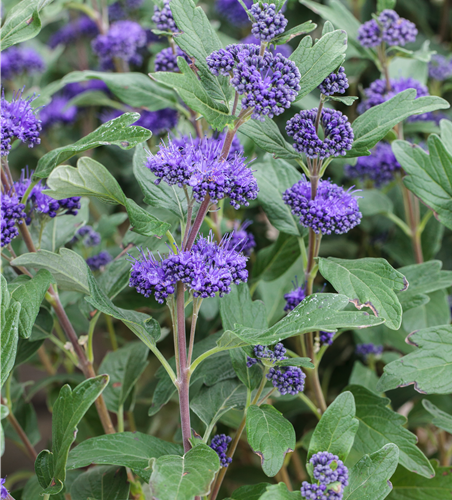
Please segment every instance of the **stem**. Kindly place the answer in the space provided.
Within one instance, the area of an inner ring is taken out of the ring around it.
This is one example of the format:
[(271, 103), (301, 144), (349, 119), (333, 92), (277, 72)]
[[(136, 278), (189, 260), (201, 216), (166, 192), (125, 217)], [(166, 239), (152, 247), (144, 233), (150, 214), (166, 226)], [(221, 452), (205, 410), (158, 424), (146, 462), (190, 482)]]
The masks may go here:
[[(10, 407), (10, 411), (7, 417), (8, 420), (18, 435), (24, 445), (28, 455), (34, 462), (38, 455), (36, 451), (19, 423), (12, 412)], [(1, 400), (1, 405), (8, 406), (9, 401), (7, 402), (2, 395)]]
[(106, 314), (105, 317), (106, 322), (110, 340), (112, 348), (114, 351), (118, 349), (118, 347), (114, 326), (113, 322), (112, 317)]
[(207, 214), (210, 203), (210, 196), (207, 194), (200, 206), (199, 210), (189, 234), (184, 250), (190, 251), (192, 247), (201, 226), (205, 216)]
[(202, 298), (193, 297), (193, 309), (191, 326), (190, 337), (188, 356), (187, 366), (190, 367), (194, 345), (196, 325), (197, 324), (198, 316), (202, 301)]
[(300, 398), (309, 408), (314, 414), (317, 418), (319, 421), (321, 417), (320, 411), (319, 413), (318, 409), (307, 395), (302, 392), (298, 394)]
[(117, 416), (118, 433), (124, 432), (124, 409), (122, 404), (118, 409)]
[(56, 370), (53, 366), (47, 353), (44, 347), (44, 345), (41, 345), (37, 352), (41, 362), (43, 365), (47, 373), (52, 376), (56, 374)]
[(189, 390), (190, 372), (187, 363), (187, 350), (186, 345), (185, 322), (184, 289), (184, 285), (180, 280), (177, 284), (176, 298), (177, 304), (177, 331), (179, 362), (179, 376), (177, 382), (179, 396), (181, 424), (184, 452), (190, 451), (191, 446), (189, 440), (191, 436), (190, 411), (189, 404)]
[(237, 109), (238, 103), (239, 94), (236, 90), (235, 93), (233, 105), (231, 113), (234, 116)]
[(94, 317), (90, 320), (89, 325), (88, 335), (87, 350), (87, 357), (91, 365), (94, 361), (93, 344), (93, 340), (95, 327), (100, 316), (100, 312), (97, 312)]

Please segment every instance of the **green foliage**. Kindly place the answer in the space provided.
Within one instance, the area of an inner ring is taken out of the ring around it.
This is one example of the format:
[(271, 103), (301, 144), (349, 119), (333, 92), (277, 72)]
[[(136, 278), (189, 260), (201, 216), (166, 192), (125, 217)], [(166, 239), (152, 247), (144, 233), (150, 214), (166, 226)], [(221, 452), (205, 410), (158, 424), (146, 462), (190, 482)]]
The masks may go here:
[(72, 500), (85, 500), (89, 499), (102, 500), (127, 500), (129, 497), (129, 489), (130, 485), (127, 481), (127, 473), (125, 468), (111, 467), (95, 467), (80, 475), (72, 484), (70, 492)]
[(14, 365), (17, 349), (17, 344), (19, 336), (19, 320), (21, 308), (21, 304), (11, 299), (10, 295), (7, 289), (6, 281), (2, 274), (1, 278), (1, 343), (0, 388), (4, 385)]
[(446, 431), (447, 432), (452, 433), (452, 416), (445, 412), (440, 409), (427, 399), (423, 399), (422, 403), (425, 409), (434, 417), (432, 423), (437, 427)]

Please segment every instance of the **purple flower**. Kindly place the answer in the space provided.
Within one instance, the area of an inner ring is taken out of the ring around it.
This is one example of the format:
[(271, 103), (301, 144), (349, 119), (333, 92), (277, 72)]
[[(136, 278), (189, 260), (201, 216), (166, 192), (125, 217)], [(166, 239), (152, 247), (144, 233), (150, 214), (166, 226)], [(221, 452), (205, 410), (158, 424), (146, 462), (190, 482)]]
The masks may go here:
[(21, 203), (18, 195), (14, 193), (9, 194), (2, 194), (1, 199), (0, 211), (1, 233), (1, 247), (8, 245), (19, 233), (16, 223), (21, 224), (26, 216), (24, 211), (25, 205)]
[(194, 199), (200, 203), (208, 193), (214, 203), (225, 197), (229, 197), (231, 205), (237, 209), (242, 205), (249, 206), (249, 201), (257, 198), (258, 188), (257, 183), (253, 176), (252, 171), (248, 168), (242, 155), (238, 153), (229, 157), (225, 160), (220, 159), (222, 144), (219, 140), (206, 138), (200, 142), (195, 140), (188, 141), (184, 144), (179, 140), (169, 140), (167, 145), (162, 142), (158, 153), (149, 158), (146, 165), (157, 177), (155, 183), (159, 184), (162, 179), (170, 185), (176, 184), (180, 187), (187, 185), (192, 186)]
[(370, 156), (359, 157), (355, 165), (345, 165), (345, 173), (346, 177), (353, 179), (359, 179), (363, 182), (368, 179), (374, 182), (377, 188), (392, 181), (396, 172), (400, 171), (401, 167), (392, 151), (390, 143), (379, 142), (373, 149)]
[(96, 271), (101, 269), (102, 267), (107, 265), (108, 263), (112, 261), (112, 256), (106, 251), (102, 251), (98, 254), (93, 256), (86, 259), (86, 262), (92, 271)]
[(154, 64), (156, 72), (160, 71), (173, 72), (179, 72), (179, 68), (177, 64), (177, 57), (183, 57), (189, 64), (192, 62), (190, 57), (178, 47), (176, 49), (176, 54), (174, 54), (173, 50), (170, 46), (169, 48), (164, 49), (157, 54), (155, 58)]
[(234, 221), (234, 230), (230, 233), (230, 238), (228, 241), (228, 248), (240, 248), (241, 252), (246, 256), (250, 256), (256, 244), (253, 234), (247, 231), (248, 226), (251, 224), (251, 221), (246, 221), (240, 226), (240, 221)]
[(328, 452), (320, 452), (311, 456), (310, 465), (313, 471), (312, 475), (318, 484), (311, 484), (305, 481), (302, 483), (301, 492), (302, 497), (308, 500), (342, 500), (344, 488), (348, 485), (348, 469), (338, 457)]
[(214, 436), (211, 441), (210, 447), (219, 455), (221, 467), (227, 467), (232, 462), (232, 458), (227, 456), (227, 449), (229, 444), (231, 443), (232, 439), (231, 437), (224, 434), (220, 434)]
[(138, 9), (142, 4), (144, 0), (118, 0), (110, 5), (108, 8), (108, 16), (110, 21), (115, 21), (126, 18), (132, 12)]
[(280, 393), (282, 395), (288, 394), (295, 395), (304, 390), (304, 383), (306, 376), (299, 367), (289, 366), (285, 366), (283, 367), (272, 367), (267, 375), (267, 379), (271, 381), (273, 385)]
[(330, 332), (320, 331), (319, 334), (319, 338), (321, 345), (332, 345), (333, 342), (334, 332)]
[(265, 42), (269, 42), (276, 37), (283, 33), (288, 22), (284, 15), (280, 12), (277, 12), (275, 4), (262, 3), (254, 3), (249, 10), (249, 15), (253, 18), (252, 33), (255, 37)]
[[(168, 131), (177, 125), (178, 118), (178, 114), (176, 110), (169, 108), (165, 108), (157, 111), (148, 111), (140, 109), (139, 112), (141, 116), (135, 125), (146, 128), (152, 131), (154, 135), (158, 135)], [(124, 113), (122, 110), (113, 110), (110, 112), (102, 114), (102, 121), (104, 122), (109, 121), (120, 116)], [(135, 111), (132, 107), (129, 111)]]
[(72, 244), (80, 242), (85, 246), (88, 247), (93, 247), (99, 245), (101, 242), (101, 235), (94, 230), (90, 225), (86, 225), (79, 228), (76, 234), (71, 241)]
[(1, 63), (1, 74), (3, 79), (7, 80), (11, 80), (17, 76), (24, 74), (30, 75), (34, 73), (39, 73), (44, 71), (45, 65), (41, 57), (34, 49), (25, 47), (13, 46), (2, 52)]
[(452, 59), (445, 56), (438, 54), (434, 54), (431, 59), (428, 66), (429, 70), (429, 77), (435, 80), (440, 81), (444, 81), (452, 76)]
[(1, 478), (0, 481), (0, 497), (1, 499), (5, 499), (8, 497), (9, 493), (4, 484), (6, 480), (6, 478)]
[(13, 95), (11, 102), (7, 101), (4, 96), (4, 92), (2, 89), (2, 94), (0, 107), (1, 117), (1, 156), (7, 156), (11, 148), (11, 143), (15, 138), (27, 144), (31, 148), (35, 145), (41, 142), (39, 136), (42, 128), (41, 122), (37, 117), (35, 113), (36, 110), (32, 109), (31, 104), (35, 97), (33, 96), (26, 99), (22, 99), (23, 90)]
[(106, 35), (98, 35), (92, 42), (92, 46), (93, 50), (99, 58), (102, 69), (108, 69), (112, 67), (114, 58), (118, 58), (137, 65), (141, 64), (143, 58), (138, 53), (138, 49), (145, 46), (147, 42), (147, 38), (145, 30), (137, 23), (132, 21), (125, 20), (113, 23)]
[(306, 290), (305, 286), (298, 286), (298, 282), (297, 278), (294, 284), (294, 289), (283, 296), (286, 301), (286, 304), (283, 311), (290, 311), (292, 310), (305, 299), (306, 295)]
[(172, 14), (170, 6), (170, 0), (163, 0), (163, 7), (161, 8), (155, 4), (154, 9), (154, 14), (152, 19), (156, 24), (157, 28), (162, 31), (178, 32), (178, 29)]
[[(246, 26), (250, 23), (249, 17), (238, 0), (216, 0), (216, 8), (220, 15), (228, 20), (230, 24), (239, 28)], [(249, 9), (253, 4), (253, 0), (244, 0), (245, 5)]]
[(337, 71), (330, 74), (319, 86), (321, 93), (327, 96), (330, 96), (336, 93), (344, 94), (346, 90), (349, 86), (349, 83), (345, 71), (344, 67), (340, 66)]
[(58, 96), (54, 96), (51, 102), (42, 108), (40, 110), (39, 115), (44, 129), (49, 128), (56, 124), (69, 124), (74, 122), (78, 111), (76, 106), (67, 106), (70, 100), (62, 95)]
[[(410, 89), (415, 89), (417, 92), (416, 98), (427, 96), (429, 95), (427, 87), (416, 80), (412, 78), (390, 79), (391, 90), (388, 91), (385, 79), (378, 79), (371, 83), (369, 87), (364, 90), (365, 99), (359, 104), (357, 109), (360, 114), (371, 108), (389, 100), (396, 95), (405, 90)], [(425, 113), (421, 115), (412, 116), (407, 120), (411, 121), (431, 119), (431, 113)]]
[(54, 48), (61, 44), (69, 45), (73, 43), (81, 37), (94, 38), (99, 32), (96, 24), (92, 19), (87, 16), (82, 16), (77, 19), (69, 22), (54, 34), (51, 37), (48, 44), (51, 48)]
[(379, 15), (379, 22), (382, 27), (382, 40), (389, 45), (393, 45), (404, 46), (406, 43), (415, 42), (418, 31), (414, 23), (410, 21), (400, 17), (395, 11), (387, 9)]
[(265, 360), (266, 362), (274, 364), (275, 362), (284, 360), (289, 358), (285, 356), (286, 350), (282, 342), (275, 345), (273, 350), (269, 347), (260, 345), (256, 345), (253, 349), (255, 358), (248, 356), (247, 359), (247, 367), (250, 367), (259, 362), (262, 363), (262, 360)]
[[(277, 45), (275, 46), (271, 44), (265, 49), (274, 53), (278, 53), (287, 58), (291, 55), (293, 51), (291, 46), (288, 44)], [(240, 42), (243, 44), (248, 45), (246, 44), (259, 45), (261, 41), (252, 34), (250, 34)]]
[(368, 48), (374, 47), (380, 45), (382, 41), (382, 36), (380, 28), (377, 22), (373, 19), (366, 22), (359, 27), (358, 32), (357, 40), (363, 47)]
[(382, 354), (383, 352), (383, 346), (381, 345), (376, 345), (372, 343), (367, 343), (369, 344), (358, 344), (355, 351), (357, 355), (367, 358), (370, 355), (378, 356)]
[(344, 156), (347, 151), (351, 149), (354, 137), (353, 130), (346, 116), (339, 111), (327, 108), (322, 110), (321, 114), (320, 123), (324, 132), (324, 140), (320, 139), (316, 130), (315, 125), (318, 109), (314, 109), (301, 111), (286, 123), (286, 130), (289, 136), (293, 137), (294, 141), (294, 148), (298, 151), (306, 154), (307, 158), (318, 158), (322, 159), (333, 156)]
[(337, 185), (328, 180), (320, 180), (315, 198), (311, 200), (311, 184), (303, 175), (302, 179), (283, 193), (283, 199), (286, 204), (290, 206), (293, 214), (299, 216), (300, 223), (306, 227), (310, 227), (315, 233), (328, 234), (334, 233), (339, 234), (344, 234), (360, 223), (362, 216), (359, 210), (357, 199), (353, 194), (351, 188), (345, 192), (344, 188)]

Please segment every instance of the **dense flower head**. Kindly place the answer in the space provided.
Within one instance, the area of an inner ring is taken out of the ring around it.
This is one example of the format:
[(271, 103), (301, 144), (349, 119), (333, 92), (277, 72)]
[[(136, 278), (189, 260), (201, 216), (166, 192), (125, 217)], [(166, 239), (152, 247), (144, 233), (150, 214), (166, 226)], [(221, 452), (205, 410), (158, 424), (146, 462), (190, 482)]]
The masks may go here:
[(377, 21), (373, 19), (361, 25), (358, 31), (358, 42), (364, 47), (370, 48), (379, 45), (384, 42), (391, 46), (394, 45), (403, 46), (407, 43), (414, 42), (418, 33), (415, 24), (408, 20), (400, 17), (395, 11), (387, 9), (380, 13)]
[[(242, 6), (238, 0), (216, 0), (216, 8), (220, 15), (227, 19), (231, 24), (237, 27), (242, 27), (247, 26), (250, 22), (247, 13)], [(248, 9), (253, 5), (253, 0), (244, 0), (244, 3)]]
[(306, 295), (306, 290), (305, 286), (298, 286), (298, 280), (293, 284), (294, 286), (293, 290), (284, 295), (284, 299), (286, 300), (286, 304), (283, 311), (290, 311), (292, 310), (305, 299)]
[(97, 271), (108, 264), (108, 263), (112, 261), (112, 257), (108, 251), (101, 251), (100, 253), (90, 257), (86, 259), (86, 262), (89, 267), (92, 271)]
[(373, 181), (377, 187), (381, 186), (388, 183), (393, 180), (395, 172), (400, 171), (401, 167), (396, 158), (389, 143), (379, 142), (372, 150), (370, 156), (364, 156), (358, 158), (355, 165), (346, 165), (344, 172), (347, 177), (353, 179), (358, 179), (362, 181), (369, 180)]
[(1, 73), (2, 79), (9, 80), (21, 75), (26, 74), (30, 75), (34, 73), (39, 73), (44, 71), (45, 65), (41, 56), (32, 48), (16, 46), (10, 46), (7, 50), (3, 51), (1, 59)]
[(163, 0), (163, 7), (161, 8), (155, 4), (154, 9), (154, 14), (152, 20), (155, 22), (158, 29), (164, 31), (177, 32), (178, 29), (172, 14), (170, 4), (170, 0)]
[(258, 2), (253, 4), (249, 10), (249, 13), (253, 20), (252, 29), (252, 34), (257, 38), (265, 42), (269, 42), (274, 38), (284, 33), (285, 28), (288, 22), (282, 12), (276, 10), (275, 4), (271, 4)]
[(9, 494), (9, 493), (4, 484), (6, 480), (6, 478), (1, 478), (0, 481), (0, 497), (2, 500), (7, 498)]
[(53, 97), (52, 101), (40, 109), (39, 116), (41, 120), (43, 129), (48, 128), (56, 124), (69, 124), (75, 121), (78, 110), (75, 105), (68, 106), (70, 99), (61, 94)]
[(332, 345), (333, 342), (334, 332), (329, 332), (321, 331), (319, 332), (319, 336), (320, 344), (323, 345)]
[(358, 344), (355, 351), (357, 355), (364, 357), (366, 357), (370, 355), (378, 356), (382, 354), (383, 352), (383, 346), (381, 345), (376, 345), (372, 343), (369, 343), (365, 344)]
[(74, 243), (81, 242), (84, 246), (89, 247), (93, 247), (99, 245), (101, 242), (101, 235), (97, 232), (89, 224), (84, 226), (80, 227), (71, 242)]
[(274, 364), (275, 362), (284, 360), (289, 358), (285, 356), (286, 350), (282, 343), (278, 343), (274, 346), (273, 351), (269, 346), (258, 345), (254, 346), (253, 350), (255, 358), (248, 356), (247, 359), (247, 367), (250, 367), (259, 362), (265, 361)]
[(154, 63), (155, 71), (178, 72), (179, 68), (177, 62), (177, 57), (183, 57), (190, 65), (191, 61), (189, 56), (178, 47), (176, 49), (176, 53), (174, 53), (172, 48), (168, 47), (159, 52), (156, 56)]
[(289, 366), (284, 366), (282, 367), (271, 367), (267, 375), (267, 379), (271, 381), (274, 387), (283, 395), (288, 394), (295, 395), (303, 391), (306, 376), (299, 367)]
[(319, 86), (321, 93), (327, 96), (330, 96), (336, 93), (344, 94), (346, 90), (349, 86), (349, 83), (345, 71), (344, 67), (340, 66), (337, 71), (330, 74)]
[(429, 73), (429, 77), (435, 80), (440, 81), (444, 81), (452, 76), (452, 58), (439, 54), (434, 54), (428, 64)]
[[(169, 131), (177, 125), (178, 118), (178, 114), (176, 110), (169, 108), (166, 108), (156, 111), (139, 110), (140, 117), (134, 124), (134, 125), (143, 127), (152, 131), (155, 136)], [(103, 114), (101, 118), (104, 123), (122, 115), (124, 111), (120, 110), (113, 110)], [(129, 111), (135, 111), (132, 107)]]
[[(408, 89), (415, 89), (417, 93), (416, 98), (427, 96), (429, 95), (427, 87), (416, 80), (412, 78), (406, 78), (402, 77), (397, 79), (390, 79), (391, 90), (388, 91), (385, 79), (378, 79), (371, 83), (369, 87), (364, 90), (365, 99), (359, 104), (357, 109), (359, 113), (363, 114), (366, 110), (385, 102), (401, 92)], [(411, 116), (408, 120), (420, 120), (431, 119), (431, 113), (425, 113), (421, 115)]]
[(2, 194), (1, 199), (0, 211), (1, 219), (1, 246), (3, 247), (9, 244), (19, 233), (16, 223), (21, 224), (26, 216), (24, 209), (25, 205), (21, 203), (18, 195), (14, 192), (9, 195), (7, 194)]
[(302, 497), (308, 500), (342, 500), (344, 488), (348, 485), (348, 470), (339, 457), (328, 452), (320, 452), (313, 455), (310, 460), (310, 467), (312, 467), (312, 475), (318, 483), (311, 484), (306, 481), (302, 482), (301, 493)]
[(319, 137), (315, 126), (318, 109), (300, 111), (286, 123), (286, 130), (289, 136), (293, 137), (294, 141), (294, 148), (298, 151), (304, 153), (310, 158), (318, 158), (322, 159), (333, 156), (344, 156), (347, 151), (351, 149), (354, 138), (353, 130), (346, 116), (339, 111), (331, 109), (325, 108), (321, 111), (320, 124), (322, 126), (325, 136), (322, 141)]
[(27, 144), (30, 148), (41, 143), (39, 136), (42, 128), (41, 122), (37, 117), (35, 111), (31, 106), (34, 96), (22, 99), (23, 90), (13, 95), (11, 102), (6, 100), (4, 96), (4, 91), (2, 91), (0, 110), (1, 120), (1, 156), (7, 156), (11, 148), (11, 143), (15, 138)]
[(316, 233), (329, 234), (344, 234), (360, 223), (362, 216), (359, 210), (357, 199), (351, 189), (347, 190), (333, 183), (329, 180), (320, 180), (315, 198), (311, 200), (311, 184), (303, 175), (302, 179), (283, 193), (283, 199), (286, 204), (290, 206), (293, 214), (299, 216), (300, 222), (303, 226), (312, 228)]
[(113, 65), (113, 59), (118, 58), (137, 65), (141, 64), (142, 60), (142, 56), (138, 53), (138, 49), (145, 46), (147, 42), (147, 38), (145, 30), (137, 23), (129, 20), (118, 21), (112, 24), (107, 34), (103, 35), (98, 35), (92, 42), (92, 46), (93, 50), (100, 60), (101, 67), (104, 69), (110, 69)]
[[(271, 44), (267, 46), (266, 50), (275, 53), (279, 53), (286, 58), (289, 58), (293, 51), (292, 47), (288, 44), (273, 45)], [(249, 35), (241, 41), (242, 44), (246, 44), (259, 45), (261, 41), (252, 34)]]
[(256, 244), (253, 234), (246, 230), (252, 222), (250, 221), (245, 221), (241, 226), (239, 221), (234, 221), (234, 228), (232, 234), (231, 232), (231, 237), (228, 241), (228, 248), (233, 248), (238, 247), (244, 255), (249, 256), (253, 250)]
[(178, 139), (174, 140), (169, 139), (167, 144), (162, 142), (158, 153), (149, 158), (146, 165), (157, 177), (155, 183), (159, 184), (162, 179), (170, 185), (176, 184), (180, 187), (187, 185), (192, 186), (194, 199), (200, 203), (208, 193), (214, 203), (228, 196), (231, 204), (236, 210), (242, 205), (249, 206), (249, 200), (257, 198), (258, 188), (257, 183), (242, 154), (238, 152), (234, 155), (229, 155), (227, 159), (221, 160), (222, 141), (214, 138), (205, 138), (201, 141), (187, 139), (185, 144)]
[(231, 443), (232, 439), (231, 437), (224, 434), (220, 434), (214, 436), (211, 441), (210, 447), (219, 455), (221, 467), (227, 467), (232, 462), (232, 458), (227, 456), (227, 449), (229, 444)]
[(84, 15), (67, 23), (59, 30), (50, 37), (48, 44), (51, 48), (55, 48), (61, 44), (68, 45), (73, 43), (82, 37), (93, 38), (99, 33), (97, 25), (92, 19)]

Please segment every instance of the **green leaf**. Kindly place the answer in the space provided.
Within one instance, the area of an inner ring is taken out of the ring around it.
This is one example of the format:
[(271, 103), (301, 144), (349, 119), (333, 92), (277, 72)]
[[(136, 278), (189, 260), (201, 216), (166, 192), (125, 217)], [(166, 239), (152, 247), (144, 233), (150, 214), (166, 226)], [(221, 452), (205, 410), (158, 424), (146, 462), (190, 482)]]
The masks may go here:
[(35, 37), (41, 30), (41, 20), (39, 14), (42, 2), (42, 0), (22, 0), (10, 10), (2, 27), (0, 33), (1, 51), (5, 50), (11, 46)]
[(108, 409), (113, 412), (117, 413), (124, 404), (139, 378), (148, 364), (147, 359), (149, 351), (141, 343), (136, 342), (128, 344), (121, 348), (107, 354), (102, 361), (98, 371), (100, 373), (109, 375), (110, 381), (109, 385), (104, 390), (103, 396)]
[(358, 194), (362, 197), (358, 199), (359, 208), (363, 216), (371, 216), (379, 214), (392, 213), (393, 211), (393, 204), (391, 199), (386, 195), (380, 191), (376, 189), (365, 189)]
[(452, 121), (444, 119), (443, 118), (440, 122), (440, 126), (441, 138), (449, 153), (452, 154)]
[(272, 39), (272, 44), (281, 45), (286, 43), (294, 38), (303, 34), (307, 34), (311, 32), (317, 28), (317, 24), (313, 23), (311, 21), (307, 21), (302, 24), (296, 26), (286, 31), (281, 35)]
[(315, 454), (319, 452), (326, 451), (338, 456), (343, 461), (345, 461), (353, 445), (354, 439), (359, 426), (359, 422), (355, 417), (355, 402), (352, 392), (344, 392), (338, 396), (325, 412), (316, 426), (309, 445), (308, 460)]
[(247, 360), (248, 354), (242, 347), (237, 349), (233, 349), (229, 351), (230, 359), (235, 373), (239, 379), (248, 389), (253, 390), (257, 388), (262, 380), (263, 374), (261, 367), (256, 364), (250, 367), (247, 366)]
[(339, 102), (348, 106), (352, 106), (354, 103), (358, 98), (359, 97), (353, 96), (329, 96), (329, 100)]
[(259, 500), (262, 494), (266, 491), (267, 487), (272, 486), (268, 483), (258, 483), (260, 484), (242, 486), (234, 491), (231, 497), (229, 497), (225, 500)]
[(349, 381), (349, 385), (361, 385), (373, 392), (377, 392), (376, 387), (379, 379), (375, 371), (364, 365), (359, 361), (355, 361)]
[(277, 157), (287, 159), (301, 159), (302, 155), (293, 148), (292, 145), (285, 140), (275, 122), (269, 118), (265, 118), (263, 122), (256, 120), (250, 120), (240, 127), (240, 133), (242, 133), (256, 143), (262, 149), (267, 152), (275, 154)]
[(357, 308), (369, 307), (377, 317), (385, 318), (385, 325), (392, 330), (397, 330), (401, 327), (402, 315), (402, 307), (395, 292), (407, 289), (408, 283), (405, 277), (391, 266), (385, 259), (377, 258), (366, 258), (354, 260), (339, 259), (331, 257), (327, 259), (319, 258), (319, 269), (324, 278), (328, 280), (338, 292), (349, 297)]
[(308, 36), (302, 39), (298, 47), (291, 55), (289, 59), (295, 62), (301, 74), (300, 87), (297, 98), (298, 100), (309, 94), (313, 90), (330, 74), (336, 70), (344, 60), (347, 47), (347, 33), (343, 30), (337, 30), (324, 35), (313, 45), (312, 37)]
[(447, 394), (452, 392), (452, 325), (443, 325), (420, 330), (408, 335), (406, 341), (410, 344), (419, 348), (415, 351), (401, 358), (390, 363), (384, 367), (384, 373), (377, 386), (378, 390), (385, 391), (413, 384), (416, 391), (425, 394)]
[(271, 223), (280, 231), (289, 235), (300, 236), (300, 227), (292, 213), (290, 207), (282, 200), (282, 193), (300, 180), (301, 176), (297, 169), (284, 160), (276, 160), (270, 157), (270, 155), (265, 155), (263, 161), (253, 165), (254, 175), (259, 186), (258, 200), (262, 206)]
[[(3, 426), (0, 422), (0, 456), (3, 456), (5, 449), (5, 437), (4, 433)], [(9, 410), (7, 406), (3, 405), (0, 405), (0, 421), (6, 418), (9, 414)]]
[(172, 0), (171, 7), (171, 11), (180, 32), (176, 34), (174, 38), (176, 42), (183, 51), (190, 56), (195, 58), (197, 68), (203, 85), (209, 96), (218, 101), (221, 101), (227, 104), (232, 96), (232, 89), (229, 83), (229, 78), (222, 76), (214, 76), (207, 65), (206, 58), (214, 51), (221, 49), (222, 45), (218, 36), (202, 8), (198, 6), (191, 0)]
[(276, 485), (269, 485), (266, 489), (265, 493), (262, 494), (259, 498), (259, 500), (302, 500), (301, 495), (299, 491), (289, 491), (284, 483), (280, 483)]
[(6, 281), (2, 274), (1, 279), (2, 291), (1, 314), (1, 369), (0, 386), (2, 388), (14, 366), (16, 356), (19, 333), (19, 320), (21, 308), (20, 303), (10, 299), (9, 294), (6, 288)]
[(391, 483), (389, 480), (397, 468), (399, 453), (398, 447), (393, 444), (387, 444), (380, 450), (370, 455), (366, 455), (357, 462), (349, 472), (349, 485), (345, 488), (343, 500), (382, 500), (388, 496), (392, 489)]
[(229, 114), (229, 110), (226, 104), (213, 100), (196, 75), (183, 58), (178, 57), (178, 65), (181, 73), (171, 72), (156, 72), (149, 75), (152, 79), (176, 91), (184, 102), (192, 109), (200, 113), (215, 130), (222, 130), (227, 124), (232, 122), (234, 118)]
[(253, 450), (261, 459), (262, 469), (267, 476), (272, 477), (276, 475), (283, 465), (285, 456), (288, 452), (292, 452), (295, 448), (296, 441), (294, 428), (290, 422), (284, 418), (282, 414), (271, 405), (265, 404), (261, 406), (252, 405), (248, 409), (246, 415), (246, 429), (248, 442)]
[(122, 433), (98, 436), (84, 441), (71, 450), (67, 463), (68, 470), (86, 467), (92, 464), (105, 465), (112, 465), (128, 467), (148, 481), (150, 476), (150, 471), (145, 471), (149, 464), (149, 459), (154, 458), (158, 458), (170, 454), (181, 455), (184, 449), (180, 445), (164, 441), (153, 436), (139, 432), (124, 432)]
[(42, 268), (34, 277), (14, 290), (10, 297), (21, 304), (21, 309), (19, 319), (19, 334), (22, 338), (26, 339), (30, 337), (34, 323), (39, 312), (42, 301), (53, 278), (50, 272)]
[(39, 179), (48, 177), (54, 168), (75, 155), (94, 148), (104, 145), (116, 145), (126, 150), (134, 147), (138, 144), (145, 141), (151, 137), (152, 132), (140, 126), (129, 126), (140, 118), (139, 113), (125, 113), (119, 117), (105, 123), (89, 134), (73, 144), (55, 149), (41, 157), (33, 176), (35, 179)]
[(52, 426), (52, 453), (46, 449), (40, 452), (35, 463), (35, 470), (41, 485), (44, 489), (44, 493), (53, 495), (63, 490), (66, 474), (66, 464), (70, 448), (76, 437), (78, 424), (89, 408), (101, 393), (108, 383), (108, 376), (101, 375), (82, 382), (73, 391), (68, 384), (62, 388), (53, 407)]
[(445, 412), (440, 409), (428, 400), (423, 398), (422, 403), (425, 409), (434, 417), (432, 421), (433, 425), (439, 428), (444, 430), (449, 433), (452, 433), (452, 416)]
[(395, 156), (407, 174), (404, 178), (404, 182), (407, 188), (417, 196), (438, 215), (438, 220), (448, 228), (452, 230), (452, 155), (438, 136), (431, 134), (428, 140), (428, 152), (405, 141), (394, 141), (393, 148)]
[(314, 365), (308, 357), (293, 357), (295, 358), (291, 358), (284, 360), (275, 362), (276, 367), (277, 366), (298, 366), (310, 369), (314, 369)]
[(377, 0), (377, 13), (379, 14), (384, 10), (388, 9), (392, 10), (394, 9), (396, 4), (396, 0)]
[(318, 330), (327, 331), (334, 331), (338, 328), (362, 328), (383, 323), (383, 319), (374, 317), (363, 311), (342, 311), (350, 302), (346, 295), (322, 293), (311, 295), (301, 302), (298, 306), (279, 322), (266, 330), (262, 330), (238, 325), (234, 328), (234, 332), (237, 336), (251, 345), (259, 344), (268, 345), (296, 335)]
[(231, 409), (237, 407), (242, 407), (246, 401), (246, 388), (235, 380), (225, 380), (211, 387), (203, 387), (198, 394), (190, 403), (190, 409), (208, 426), (213, 427), (220, 418), (224, 414)]
[(61, 87), (69, 83), (88, 81), (92, 79), (98, 79), (104, 81), (112, 93), (119, 99), (130, 106), (144, 109), (150, 111), (157, 111), (166, 108), (177, 108), (177, 97), (175, 92), (155, 83), (142, 73), (113, 73), (90, 71), (77, 71), (67, 74), (61, 81)]
[(391, 400), (379, 396), (371, 392), (362, 386), (349, 386), (348, 390), (354, 395), (356, 407), (356, 416), (360, 423), (355, 439), (354, 448), (361, 453), (371, 453), (389, 443), (397, 445), (399, 449), (399, 463), (409, 470), (427, 478), (433, 477), (434, 471), (429, 461), (416, 445), (417, 437), (405, 428), (406, 418), (387, 407)]
[(432, 111), (449, 108), (449, 103), (440, 97), (432, 96), (428, 96), (416, 98), (416, 90), (412, 89), (407, 89), (382, 104), (373, 107), (367, 110), (353, 122), (354, 140), (352, 149), (346, 153), (347, 158), (367, 155), (369, 150), (382, 140), (393, 127), (410, 116), (421, 114)]
[(151, 459), (152, 473), (150, 481), (150, 486), (152, 495), (160, 500), (191, 500), (196, 496), (200, 496), (207, 495), (210, 491), (210, 486), (215, 476), (220, 467), (219, 459), (217, 453), (208, 446), (204, 444), (201, 444), (189, 450), (183, 457), (172, 455), (165, 456), (155, 459)]
[(58, 254), (44, 250), (39, 250), (36, 252), (24, 254), (18, 257), (12, 261), (12, 265), (29, 267), (36, 269), (45, 269), (51, 272), (59, 287), (63, 290), (77, 291), (85, 294), (89, 293), (88, 278), (88, 268), (85, 261), (80, 255), (73, 251), (65, 248), (61, 248)]
[(127, 480), (127, 472), (125, 468), (111, 467), (95, 467), (80, 475), (73, 483), (70, 490), (71, 500), (85, 500), (89, 499), (98, 500), (128, 500), (129, 496), (129, 484)]

